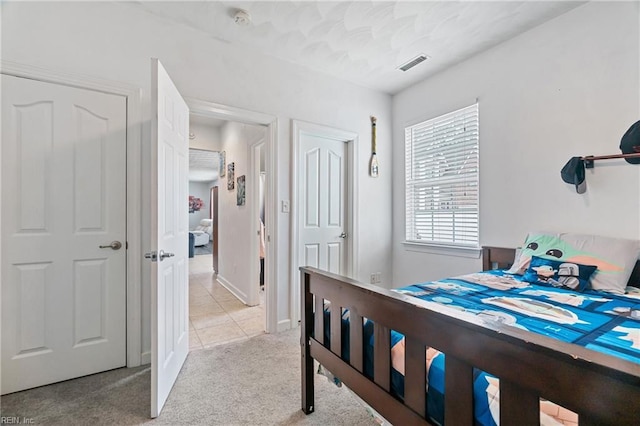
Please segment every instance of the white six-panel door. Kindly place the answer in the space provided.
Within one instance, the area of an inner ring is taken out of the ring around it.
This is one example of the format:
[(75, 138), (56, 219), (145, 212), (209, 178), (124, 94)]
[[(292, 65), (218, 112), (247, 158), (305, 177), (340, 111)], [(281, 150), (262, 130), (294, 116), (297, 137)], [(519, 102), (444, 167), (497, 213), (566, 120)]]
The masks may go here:
[[(188, 353), (189, 343), (188, 328), (188, 191), (189, 109), (165, 70), (157, 59), (152, 59), (152, 159), (153, 171), (151, 180), (153, 198), (152, 219), (152, 246), (158, 258), (152, 264), (151, 284), (152, 288), (152, 366), (151, 417), (157, 417), (161, 411)], [(162, 258), (163, 251), (168, 257)]]
[(346, 223), (346, 205), (347, 183), (346, 168), (347, 142), (311, 134), (303, 133), (300, 138), (299, 177), (298, 184), (300, 185), (299, 218), (300, 239), (298, 260), (301, 266), (311, 266), (339, 274), (345, 274), (347, 266), (347, 253), (345, 241), (348, 237)]
[(2, 319), (2, 394), (8, 393), (123, 366), (126, 362), (125, 298), (126, 176), (126, 101), (124, 97), (10, 76), (2, 75)]

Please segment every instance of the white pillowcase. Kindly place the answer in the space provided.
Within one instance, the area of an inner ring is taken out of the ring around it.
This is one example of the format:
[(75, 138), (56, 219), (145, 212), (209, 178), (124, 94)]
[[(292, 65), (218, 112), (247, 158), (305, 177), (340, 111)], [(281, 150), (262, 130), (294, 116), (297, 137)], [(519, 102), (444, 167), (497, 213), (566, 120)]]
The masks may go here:
[[(522, 247), (518, 247), (515, 249), (514, 262), (509, 269), (505, 271), (505, 273), (512, 274), (516, 274), (521, 275), (527, 270), (531, 260), (531, 257), (526, 258), (521, 260)], [(521, 264), (524, 262), (526, 265)]]

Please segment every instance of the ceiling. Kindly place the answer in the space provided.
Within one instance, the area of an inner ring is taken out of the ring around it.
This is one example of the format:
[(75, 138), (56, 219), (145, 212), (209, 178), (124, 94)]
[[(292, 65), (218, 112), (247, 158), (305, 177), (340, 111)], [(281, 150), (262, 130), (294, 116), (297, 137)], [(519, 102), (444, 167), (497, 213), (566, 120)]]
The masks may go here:
[(200, 125), (212, 127), (219, 128), (223, 125), (229, 121), (227, 120), (203, 115), (199, 115), (196, 113), (190, 113), (190, 123)]
[[(126, 4), (145, 10), (154, 15), (192, 28), (249, 52), (253, 50), (361, 85), (393, 94), (415, 83), (566, 12), (584, 3), (579, 1), (531, 1), (394, 1), (283, 1), (135, 2)], [(420, 54), (426, 54), (429, 59), (405, 73), (396, 68)], [(252, 23), (246, 27), (235, 24), (233, 17), (237, 9), (244, 9), (251, 15)]]
[[(190, 148), (189, 157), (189, 181), (196, 182), (210, 182), (216, 180), (219, 176), (219, 152), (215, 151), (211, 151), (194, 148)], [(190, 125), (196, 124), (202, 126), (206, 126), (215, 128), (219, 128), (227, 122), (227, 120), (206, 116), (199, 115), (192, 113), (190, 115)], [(197, 137), (197, 133), (190, 132), (190, 136)]]
[(189, 151), (189, 181), (198, 182), (209, 182), (218, 178), (219, 170), (219, 152), (196, 149), (191, 148)]

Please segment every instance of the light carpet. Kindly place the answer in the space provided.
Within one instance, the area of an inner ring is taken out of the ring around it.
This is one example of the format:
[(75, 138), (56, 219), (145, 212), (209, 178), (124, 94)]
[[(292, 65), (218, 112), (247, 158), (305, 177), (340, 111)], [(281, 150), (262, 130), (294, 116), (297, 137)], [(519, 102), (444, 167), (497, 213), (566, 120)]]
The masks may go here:
[(129, 369), (124, 368), (4, 396), (0, 399), (1, 415), (32, 419), (34, 424), (59, 425), (129, 425), (140, 424), (181, 425), (376, 425), (365, 409), (347, 389), (334, 386), (323, 376), (315, 375), (316, 391), (315, 412), (307, 416), (300, 410), (300, 360), (299, 329), (277, 334), (266, 334), (244, 341), (191, 352), (159, 418), (149, 419), (150, 381), (150, 370), (148, 366)]

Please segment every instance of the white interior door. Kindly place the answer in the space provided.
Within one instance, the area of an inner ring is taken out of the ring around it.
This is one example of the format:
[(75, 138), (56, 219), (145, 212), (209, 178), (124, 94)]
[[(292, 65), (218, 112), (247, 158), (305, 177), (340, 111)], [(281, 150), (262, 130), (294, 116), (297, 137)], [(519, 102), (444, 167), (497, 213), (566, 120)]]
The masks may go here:
[(347, 142), (313, 134), (303, 133), (300, 139), (299, 176), (299, 218), (300, 240), (298, 257), (300, 266), (311, 266), (338, 274), (346, 274), (348, 255), (345, 240), (349, 237), (346, 225), (346, 212), (347, 178), (346, 174), (347, 158)]
[(154, 208), (152, 208), (152, 246), (155, 250), (151, 275), (152, 295), (152, 368), (151, 417), (158, 417), (188, 353), (188, 205), (189, 109), (165, 70), (157, 59), (152, 59), (152, 176), (151, 180)]
[(2, 394), (9, 393), (123, 366), (126, 362), (126, 288), (125, 251), (126, 231), (126, 99), (120, 96), (16, 77), (3, 75), (1, 79), (2, 97), (2, 305)]

